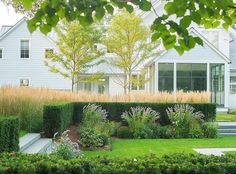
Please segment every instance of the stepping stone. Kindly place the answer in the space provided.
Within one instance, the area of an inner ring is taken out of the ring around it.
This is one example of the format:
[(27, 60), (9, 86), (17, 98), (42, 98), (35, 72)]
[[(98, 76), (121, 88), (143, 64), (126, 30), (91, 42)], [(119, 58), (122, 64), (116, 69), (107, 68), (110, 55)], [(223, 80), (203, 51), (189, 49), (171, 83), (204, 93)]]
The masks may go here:
[(20, 138), (19, 143), (20, 151), (24, 151), (26, 149), (30, 146), (41, 137), (40, 134), (36, 133), (29, 133), (24, 136)]
[(201, 154), (205, 155), (209, 155), (220, 156), (224, 155), (224, 152), (227, 152), (236, 151), (236, 148), (194, 148), (193, 150)]

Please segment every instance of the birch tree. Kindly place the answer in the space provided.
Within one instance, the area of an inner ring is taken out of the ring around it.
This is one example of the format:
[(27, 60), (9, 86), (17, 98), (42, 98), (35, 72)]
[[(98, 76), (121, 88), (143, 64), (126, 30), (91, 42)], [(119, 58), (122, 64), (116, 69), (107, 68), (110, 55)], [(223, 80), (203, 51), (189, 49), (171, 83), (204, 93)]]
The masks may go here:
[(95, 46), (100, 40), (101, 36), (101, 32), (93, 25), (85, 27), (81, 25), (78, 21), (68, 22), (64, 21), (55, 28), (57, 38), (55, 43), (59, 51), (49, 52), (47, 53), (45, 61), (45, 65), (48, 67), (51, 72), (59, 74), (64, 77), (71, 80), (71, 87), (72, 91), (75, 91), (76, 84), (79, 82), (86, 82), (95, 81), (100, 78), (102, 75), (101, 71), (94, 74), (78, 78), (80, 74), (86, 73), (88, 69), (103, 62), (104, 61), (100, 58), (104, 53), (95, 48)]

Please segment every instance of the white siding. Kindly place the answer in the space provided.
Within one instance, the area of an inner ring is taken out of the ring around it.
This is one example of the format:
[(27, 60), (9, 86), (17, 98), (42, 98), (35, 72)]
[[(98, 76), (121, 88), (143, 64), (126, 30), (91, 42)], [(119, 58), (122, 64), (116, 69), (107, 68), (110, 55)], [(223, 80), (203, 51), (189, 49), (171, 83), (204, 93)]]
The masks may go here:
[[(4, 48), (4, 56), (2, 60), (0, 58), (0, 86), (5, 85), (19, 85), (20, 78), (30, 78), (30, 86), (39, 87), (46, 87), (56, 89), (71, 89), (70, 81), (61, 77), (60, 75), (49, 72), (47, 67), (44, 64), (44, 52), (46, 48), (51, 48), (56, 49), (53, 43), (44, 35), (37, 31), (32, 34), (29, 33), (27, 27), (25, 20), (18, 26), (4, 37), (0, 42), (0, 47)], [(30, 43), (30, 59), (20, 59), (20, 39), (29, 39)]]
[(114, 93), (114, 95), (117, 94), (121, 94), (125, 91), (124, 90), (122, 86), (121, 84), (120, 86), (120, 81), (124, 79), (120, 76), (110, 76), (109, 79), (109, 93), (113, 95)]

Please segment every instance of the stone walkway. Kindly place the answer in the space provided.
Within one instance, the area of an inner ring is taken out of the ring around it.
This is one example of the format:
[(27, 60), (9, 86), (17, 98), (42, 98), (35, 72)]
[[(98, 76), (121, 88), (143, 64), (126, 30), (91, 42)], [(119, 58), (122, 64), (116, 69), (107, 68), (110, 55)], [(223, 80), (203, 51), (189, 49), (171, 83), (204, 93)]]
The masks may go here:
[(194, 148), (193, 150), (201, 154), (205, 155), (209, 155), (220, 156), (224, 155), (224, 152), (227, 152), (236, 151), (236, 148)]

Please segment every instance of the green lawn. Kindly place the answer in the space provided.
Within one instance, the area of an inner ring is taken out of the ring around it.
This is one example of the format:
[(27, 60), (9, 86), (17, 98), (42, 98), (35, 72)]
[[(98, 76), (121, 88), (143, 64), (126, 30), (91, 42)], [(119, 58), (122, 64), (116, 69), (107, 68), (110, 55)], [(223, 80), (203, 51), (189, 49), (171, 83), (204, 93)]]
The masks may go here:
[(22, 130), (20, 132), (20, 137), (22, 137), (27, 134), (27, 132)]
[(224, 113), (217, 113), (216, 120), (217, 121), (235, 121), (236, 123), (236, 115)]
[(145, 140), (114, 140), (112, 144), (112, 151), (88, 151), (84, 152), (85, 157), (105, 156), (120, 157), (134, 157), (151, 154), (151, 153), (160, 156), (164, 154), (177, 153), (196, 153), (191, 149), (194, 148), (208, 148), (212, 147), (219, 148), (236, 148), (236, 137), (219, 137), (221, 138), (213, 139), (167, 139)]

